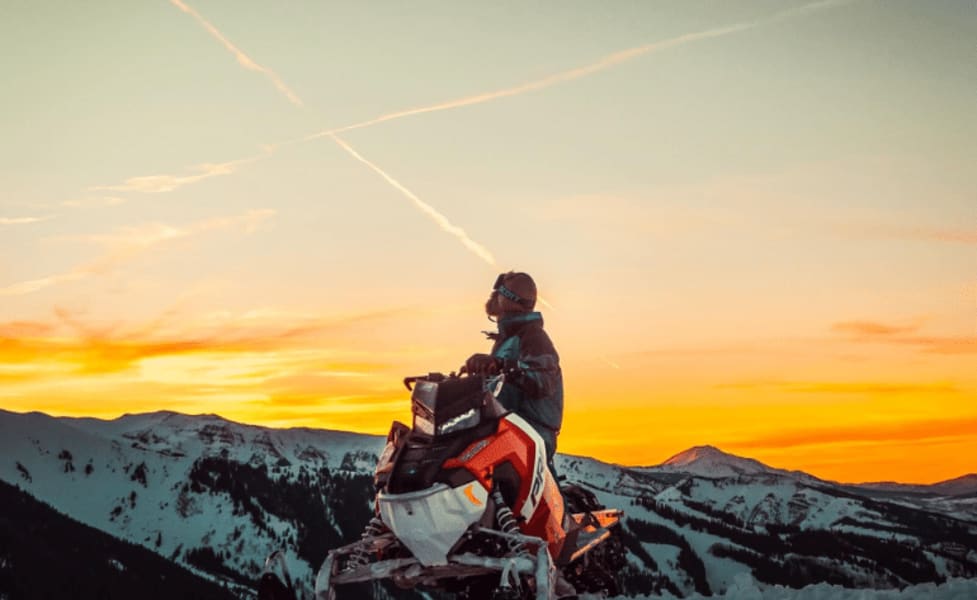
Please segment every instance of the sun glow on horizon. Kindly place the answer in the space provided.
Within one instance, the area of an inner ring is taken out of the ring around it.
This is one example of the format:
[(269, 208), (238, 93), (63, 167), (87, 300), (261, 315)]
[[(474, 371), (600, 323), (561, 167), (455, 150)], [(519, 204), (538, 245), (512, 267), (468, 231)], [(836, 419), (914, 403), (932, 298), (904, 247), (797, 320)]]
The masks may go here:
[[(882, 479), (932, 483), (975, 471), (971, 456), (977, 456), (977, 416), (963, 399), (973, 392), (966, 382), (909, 379), (900, 375), (875, 380), (771, 381), (756, 379), (725, 383), (719, 367), (726, 353), (713, 356), (714, 368), (703, 361), (709, 352), (696, 354), (694, 367), (680, 365), (690, 357), (669, 356), (670, 369), (654, 367), (661, 381), (649, 385), (646, 378), (630, 379), (628, 367), (579, 373), (571, 350), (565, 368), (568, 383), (564, 426), (559, 451), (627, 465), (653, 465), (690, 446), (708, 444), (782, 468), (803, 470), (820, 477), (848, 482)], [(288, 321), (262, 319), (257, 326), (221, 327), (217, 333), (192, 336), (112, 334), (78, 336), (64, 331), (57, 323), (15, 323), (0, 328), (0, 379), (3, 383), (2, 404), (7, 410), (38, 410), (54, 415), (114, 418), (122, 414), (165, 409), (188, 413), (215, 413), (235, 421), (275, 427), (309, 426), (384, 435), (392, 420), (409, 421), (409, 395), (399, 382), (404, 373), (420, 372), (393, 349), (382, 353), (353, 347), (329, 348), (321, 331)], [(917, 335), (915, 331), (878, 324), (860, 326), (861, 334), (889, 336), (896, 333)], [(356, 317), (337, 327), (358, 329)]]
[(569, 10), (542, 5), (513, 17), (511, 5), (454, 6), (450, 15), (419, 5), (408, 16), (366, 4), (301, 3), (281, 10), (267, 3), (241, 10), (236, 4), (171, 0), (167, 3), (12, 4), (0, 31), (14, 93), (2, 95), (3, 171), (0, 175), (0, 409), (105, 418), (164, 409), (277, 427), (308, 426), (385, 434), (391, 420), (410, 418), (403, 376), (456, 369), (469, 354), (489, 350), (482, 304), (498, 270), (529, 271), (539, 283), (546, 328), (561, 356), (567, 396), (560, 451), (631, 465), (655, 464), (691, 446), (708, 444), (768, 463), (842, 481), (882, 480), (931, 482), (977, 471), (977, 357), (974, 194), (977, 180), (971, 63), (977, 20), (968, 3), (876, 3), (853, 0), (699, 3), (629, 3), (612, 12), (585, 2)]

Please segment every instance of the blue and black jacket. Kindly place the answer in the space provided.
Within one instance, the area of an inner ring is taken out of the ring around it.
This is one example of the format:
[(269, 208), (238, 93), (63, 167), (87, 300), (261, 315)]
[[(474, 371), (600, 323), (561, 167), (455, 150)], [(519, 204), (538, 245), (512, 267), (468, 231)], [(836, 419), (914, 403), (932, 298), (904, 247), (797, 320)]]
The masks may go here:
[(563, 409), (563, 384), (558, 355), (552, 342), (543, 328), (543, 319), (539, 312), (503, 314), (498, 323), (498, 333), (491, 336), (495, 341), (491, 354), (501, 359), (503, 370), (513, 370), (499, 396), (500, 403), (529, 422), (540, 432), (546, 443), (549, 457), (555, 452), (556, 437), (562, 425)]

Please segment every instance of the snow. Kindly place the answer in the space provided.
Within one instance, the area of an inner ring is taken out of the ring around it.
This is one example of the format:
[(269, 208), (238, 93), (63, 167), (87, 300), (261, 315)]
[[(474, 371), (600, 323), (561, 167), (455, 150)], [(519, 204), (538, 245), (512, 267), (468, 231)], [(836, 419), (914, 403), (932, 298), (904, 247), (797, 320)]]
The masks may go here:
[[(5, 480), (80, 521), (184, 563), (187, 551), (204, 546), (215, 549), (231, 569), (256, 575), (269, 551), (296, 537), (296, 524), (266, 514), (266, 529), (256, 529), (247, 514), (234, 514), (234, 503), (226, 493), (194, 493), (183, 489), (195, 461), (202, 457), (223, 457), (243, 464), (266, 465), (271, 475), (296, 481), (301, 470), (314, 475), (322, 467), (334, 472), (370, 473), (386, 438), (342, 432), (307, 429), (270, 429), (231, 422), (214, 415), (186, 415), (164, 412), (124, 416), (115, 420), (54, 418), (38, 413), (19, 414), (0, 410), (0, 480)], [(801, 473), (780, 470), (706, 446), (689, 450), (656, 467), (631, 468), (608, 464), (587, 457), (556, 455), (557, 473), (593, 491), (605, 506), (625, 509), (625, 528), (630, 518), (667, 526), (685, 539), (705, 565), (709, 585), (719, 598), (761, 600), (776, 598), (816, 600), (823, 598), (906, 599), (934, 593), (958, 594), (936, 598), (977, 598), (977, 581), (952, 580), (938, 589), (917, 586), (917, 596), (905, 591), (856, 591), (817, 585), (798, 592), (753, 583), (748, 566), (731, 559), (714, 556), (708, 549), (716, 543), (737, 546), (731, 540), (682, 526), (635, 502), (652, 500), (701, 520), (717, 521), (716, 512), (724, 513), (747, 530), (763, 531), (767, 524), (791, 524), (810, 529), (847, 531), (887, 539), (901, 526), (874, 508), (885, 503), (866, 504), (848, 488), (841, 488)], [(942, 497), (932, 492), (924, 496), (902, 496), (885, 500), (962, 518), (977, 527), (977, 497)], [(678, 547), (669, 544), (643, 543), (644, 548), (660, 567), (660, 572), (690, 595), (694, 590), (686, 572), (677, 566)], [(953, 557), (960, 554), (977, 563), (977, 550), (950, 546), (928, 553), (941, 575), (961, 574)], [(285, 559), (295, 581), (310, 581), (316, 566), (299, 559), (294, 547), (286, 548)], [(845, 567), (859, 581), (872, 582), (871, 576), (853, 564)], [(337, 518), (330, 510), (325, 518), (338, 530)], [(971, 481), (961, 477), (952, 490)], [(912, 535), (897, 535), (913, 544)]]
[[(0, 479), (17, 486), (61, 512), (116, 537), (139, 544), (163, 556), (176, 559), (191, 570), (205, 575), (184, 562), (187, 551), (206, 546), (220, 553), (230, 568), (256, 576), (270, 551), (295, 535), (294, 525), (266, 514), (267, 530), (255, 530), (248, 514), (234, 514), (233, 503), (227, 494), (181, 492), (196, 459), (209, 456), (223, 456), (238, 463), (266, 463), (271, 474), (295, 480), (302, 468), (315, 473), (321, 466), (337, 472), (348, 454), (345, 467), (369, 473), (385, 439), (381, 437), (313, 429), (275, 430), (230, 422), (214, 415), (192, 416), (166, 412), (124, 416), (115, 420), (55, 418), (39, 413), (19, 414), (0, 410)], [(293, 546), (286, 551), (286, 563), (297, 581), (310, 581), (317, 567), (299, 559)], [(252, 534), (235, 536), (238, 529)]]
[[(928, 600), (972, 600), (977, 597), (977, 579), (952, 579), (942, 584), (927, 583), (908, 587), (901, 590), (878, 590), (852, 589), (826, 584), (817, 584), (798, 589), (787, 588), (780, 586), (766, 586), (759, 584), (748, 574), (740, 574), (724, 593), (707, 597), (696, 594), (685, 596), (686, 600), (705, 600), (705, 598), (727, 600), (916, 600), (924, 598)], [(658, 600), (664, 598), (674, 598), (669, 594), (662, 596), (647, 596), (635, 597), (635, 600)]]
[(807, 474), (796, 471), (787, 471), (770, 467), (754, 459), (742, 457), (727, 453), (713, 446), (705, 445), (691, 448), (673, 456), (658, 466), (641, 469), (647, 472), (681, 472), (709, 478), (726, 478), (741, 475), (775, 475), (786, 476), (805, 481), (814, 482), (819, 480)]

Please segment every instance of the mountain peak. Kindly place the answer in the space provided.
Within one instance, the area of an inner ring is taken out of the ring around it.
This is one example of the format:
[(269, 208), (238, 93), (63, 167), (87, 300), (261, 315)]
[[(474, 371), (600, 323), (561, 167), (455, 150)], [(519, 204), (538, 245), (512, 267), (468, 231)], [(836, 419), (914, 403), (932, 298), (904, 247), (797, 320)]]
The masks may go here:
[(724, 452), (712, 445), (701, 445), (692, 447), (671, 457), (662, 463), (661, 466), (669, 466), (678, 467), (685, 466), (702, 461), (720, 461), (726, 459), (736, 460), (738, 457)]
[(692, 447), (671, 457), (654, 469), (673, 472), (683, 472), (706, 477), (732, 477), (742, 475), (769, 474), (786, 474), (786, 472), (769, 467), (756, 460), (733, 455), (711, 445), (701, 445)]

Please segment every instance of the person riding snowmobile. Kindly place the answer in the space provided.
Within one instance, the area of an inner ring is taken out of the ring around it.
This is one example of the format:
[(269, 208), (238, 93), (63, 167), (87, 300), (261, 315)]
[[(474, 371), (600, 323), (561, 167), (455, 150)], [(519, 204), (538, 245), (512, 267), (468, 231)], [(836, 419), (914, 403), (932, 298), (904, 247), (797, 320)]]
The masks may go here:
[[(614, 597), (620, 590), (616, 575), (628, 561), (620, 535), (621, 509), (606, 509), (592, 492), (576, 485), (560, 486), (552, 467), (563, 410), (563, 385), (558, 356), (535, 308), (536, 284), (524, 273), (507, 272), (499, 275), (485, 308), (489, 318), (499, 322), (491, 354), (472, 354), (458, 374), (431, 373), (402, 380), (411, 394), (411, 425), (394, 421), (375, 470), (374, 514), (358, 540), (330, 550), (316, 574), (314, 592), (316, 600), (335, 600), (337, 588), (364, 582), (392, 581), (397, 587), (431, 589), (456, 594), (464, 600), (565, 600), (586, 592)], [(259, 600), (296, 600), (295, 588), (285, 566), (283, 550), (270, 555), (259, 584)]]
[(533, 310), (537, 299), (537, 289), (534, 280), (526, 273), (509, 271), (498, 276), (485, 306), (486, 313), (490, 320), (497, 319), (498, 333), (486, 333), (494, 342), (490, 354), (476, 353), (466, 360), (464, 370), (475, 375), (494, 375), (503, 370), (506, 374), (505, 384), (499, 396), (500, 403), (530, 423), (538, 432), (545, 443), (548, 463), (551, 473), (556, 477), (553, 461), (563, 416), (563, 383), (558, 354), (551, 340), (543, 328), (543, 319), (540, 313)]

